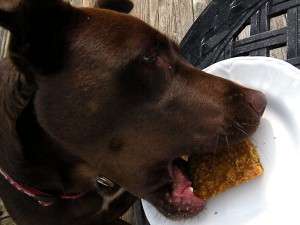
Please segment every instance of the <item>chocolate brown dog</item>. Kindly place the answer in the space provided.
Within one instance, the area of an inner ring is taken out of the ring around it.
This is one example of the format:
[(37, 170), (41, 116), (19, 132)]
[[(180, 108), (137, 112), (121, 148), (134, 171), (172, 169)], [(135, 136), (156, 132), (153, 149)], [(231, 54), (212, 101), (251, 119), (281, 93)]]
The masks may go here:
[(178, 46), (163, 35), (143, 22), (126, 14), (134, 7), (129, 0), (98, 1), (97, 6), (103, 9), (76, 8), (60, 0), (0, 0), (0, 25), (11, 30), (10, 59), (1, 62), (0, 83), (0, 194), (12, 218), (20, 225), (120, 225), (126, 223), (118, 219), (138, 197), (146, 199), (165, 215), (174, 220), (191, 217), (203, 209), (204, 202), (194, 196), (184, 171), (186, 167), (179, 156), (197, 152), (218, 151), (219, 146), (236, 143), (251, 135), (256, 129), (266, 105), (266, 99), (262, 93), (242, 87), (234, 83), (205, 73), (189, 65), (179, 54)]

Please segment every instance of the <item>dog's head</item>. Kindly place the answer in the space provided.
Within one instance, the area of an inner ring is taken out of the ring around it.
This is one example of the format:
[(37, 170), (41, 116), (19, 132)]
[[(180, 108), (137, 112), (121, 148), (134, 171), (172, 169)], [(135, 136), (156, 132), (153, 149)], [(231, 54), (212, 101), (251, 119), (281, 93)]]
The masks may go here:
[(188, 187), (190, 183), (185, 176), (183, 162), (179, 159), (183, 155), (218, 150), (221, 146), (238, 142), (246, 138), (255, 131), (267, 102), (262, 93), (237, 85), (230, 81), (207, 74), (189, 65), (179, 54), (178, 46), (159, 32), (143, 22), (126, 14), (132, 7), (132, 3), (124, 0), (98, 1), (99, 7), (117, 10), (82, 8), (75, 8), (59, 0), (1, 0), (0, 5), (0, 24), (10, 30), (12, 34), (10, 49), (10, 57), (27, 78), (37, 83), (38, 88), (35, 94), (35, 109), (38, 120), (43, 129), (61, 146), (82, 159), (94, 170), (112, 180), (133, 194), (149, 201), (168, 217), (178, 219), (193, 215), (203, 208), (203, 202), (194, 196)]

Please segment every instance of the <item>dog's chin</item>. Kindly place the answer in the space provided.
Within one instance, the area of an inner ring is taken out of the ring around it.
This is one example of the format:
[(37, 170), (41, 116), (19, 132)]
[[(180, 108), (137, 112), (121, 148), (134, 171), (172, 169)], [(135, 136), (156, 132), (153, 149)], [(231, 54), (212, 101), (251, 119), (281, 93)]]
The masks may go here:
[(192, 182), (188, 178), (188, 169), (187, 162), (180, 158), (178, 158), (169, 162), (169, 172), (171, 176), (172, 183), (160, 188), (155, 197), (155, 202), (151, 201), (160, 212), (166, 217), (172, 220), (180, 220), (192, 217), (196, 215), (203, 210), (205, 206), (205, 202), (198, 197), (194, 195), (193, 190), (191, 186)]

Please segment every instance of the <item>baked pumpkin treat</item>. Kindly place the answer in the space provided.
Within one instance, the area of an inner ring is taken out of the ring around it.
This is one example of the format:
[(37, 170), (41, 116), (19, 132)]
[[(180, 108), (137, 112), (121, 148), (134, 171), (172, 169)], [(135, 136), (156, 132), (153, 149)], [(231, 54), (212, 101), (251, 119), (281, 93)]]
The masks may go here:
[(245, 141), (228, 149), (219, 150), (217, 154), (211, 153), (207, 153), (199, 155), (192, 155), (188, 160), (190, 177), (192, 181), (192, 186), (194, 189), (194, 194), (204, 200), (206, 200), (231, 188), (240, 184), (248, 181), (262, 174), (263, 172), (263, 168), (260, 162), (260, 158), (254, 146), (250, 140)]

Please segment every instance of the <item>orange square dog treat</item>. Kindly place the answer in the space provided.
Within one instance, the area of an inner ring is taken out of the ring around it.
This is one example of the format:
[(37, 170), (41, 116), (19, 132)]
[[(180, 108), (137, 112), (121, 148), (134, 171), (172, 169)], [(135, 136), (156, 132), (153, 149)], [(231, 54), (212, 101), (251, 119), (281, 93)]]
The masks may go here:
[(199, 155), (193, 155), (188, 159), (190, 177), (192, 181), (192, 186), (194, 189), (194, 194), (204, 200), (206, 200), (231, 188), (240, 184), (248, 181), (262, 174), (263, 172), (263, 168), (260, 162), (260, 158), (251, 141), (247, 140), (231, 148), (220, 150), (217, 154), (211, 153), (207, 153)]

